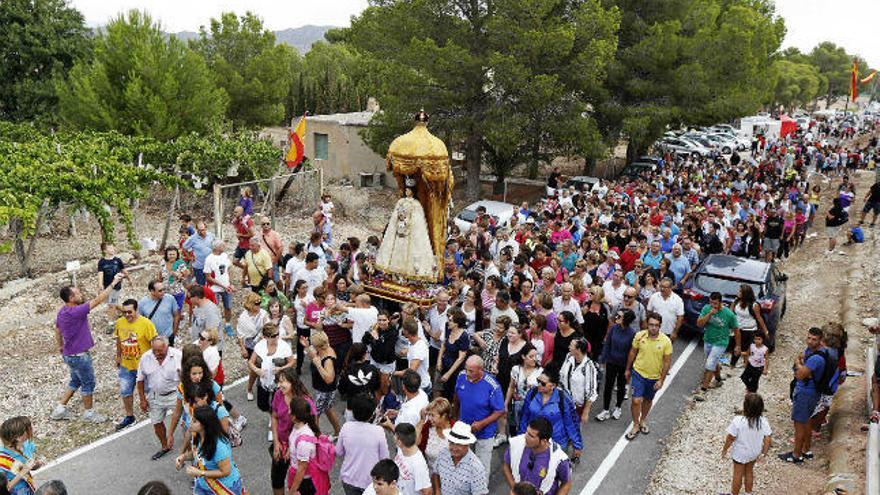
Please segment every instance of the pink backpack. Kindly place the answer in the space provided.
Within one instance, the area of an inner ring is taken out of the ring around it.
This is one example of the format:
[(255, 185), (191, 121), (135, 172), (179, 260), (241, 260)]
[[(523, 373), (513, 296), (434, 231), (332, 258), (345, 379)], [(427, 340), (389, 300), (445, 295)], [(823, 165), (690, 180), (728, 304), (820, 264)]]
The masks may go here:
[(330, 481), (329, 476), (334, 466), (336, 454), (334, 445), (330, 440), (328, 436), (323, 434), (316, 438), (310, 435), (302, 435), (298, 436), (293, 447), (295, 449), (300, 440), (315, 444), (316, 450), (316, 455), (309, 461), (308, 470), (317, 495), (328, 495), (330, 490)]

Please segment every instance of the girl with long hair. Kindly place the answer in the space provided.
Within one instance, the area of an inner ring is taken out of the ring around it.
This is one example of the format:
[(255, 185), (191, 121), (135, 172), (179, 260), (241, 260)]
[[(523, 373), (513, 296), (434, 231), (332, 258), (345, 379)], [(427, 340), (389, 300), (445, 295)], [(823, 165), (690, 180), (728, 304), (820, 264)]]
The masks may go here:
[(290, 402), (296, 398), (302, 398), (309, 404), (312, 414), (316, 414), (316, 409), (306, 387), (300, 380), (295, 370), (291, 368), (286, 368), (279, 373), (278, 380), (278, 387), (275, 392), (271, 403), (272, 407), (271, 414), (272, 421), (273, 443), (269, 451), (272, 457), (271, 470), (271, 484), (274, 495), (284, 495), (284, 486), (290, 463), (289, 450), (289, 439), (293, 426), (290, 410)]
[(6, 420), (0, 426), (0, 439), (3, 443), (3, 447), (0, 451), (0, 474), (4, 483), (5, 492), (11, 495), (33, 495), (36, 489), (30, 472), (39, 468), (44, 464), (36, 459), (36, 447), (33, 440), (33, 427), (30, 419), (25, 416), (17, 416)]
[(757, 303), (753, 288), (747, 284), (741, 284), (737, 298), (731, 304), (731, 309), (736, 315), (739, 326), (738, 331), (741, 337), (740, 340), (741, 344), (739, 349), (733, 350), (730, 362), (731, 367), (735, 367), (741, 354), (748, 352), (753, 341), (754, 337), (756, 331), (760, 331), (765, 335), (770, 335), (762, 316), (760, 304)]
[(235, 495), (241, 495), (245, 492), (240, 473), (232, 458), (231, 444), (214, 410), (209, 406), (200, 406), (194, 410), (191, 427), (192, 435), (192, 449), (176, 458), (176, 466), (178, 470), (182, 469), (186, 461), (190, 459), (195, 460), (195, 465), (186, 466), (186, 473), (195, 479), (193, 495), (210, 495), (218, 493), (229, 493)]
[(309, 463), (316, 455), (315, 443), (307, 441), (296, 441), (301, 437), (316, 438), (321, 434), (316, 415), (312, 414), (311, 407), (305, 399), (296, 396), (290, 402), (290, 417), (292, 425), (291, 432), (288, 439), (290, 465), (287, 475), (287, 483), (288, 493), (304, 495), (315, 495), (316, 491), (312, 478), (306, 478)]

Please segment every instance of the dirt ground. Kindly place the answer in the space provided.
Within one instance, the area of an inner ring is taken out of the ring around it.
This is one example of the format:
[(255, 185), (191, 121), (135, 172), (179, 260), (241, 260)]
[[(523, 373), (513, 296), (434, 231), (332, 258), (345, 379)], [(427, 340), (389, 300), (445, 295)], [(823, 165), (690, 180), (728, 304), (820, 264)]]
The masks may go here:
[[(817, 232), (783, 264), (783, 270), (789, 277), (787, 288), (787, 312), (777, 334), (777, 349), (770, 359), (770, 374), (761, 379), (759, 391), (764, 399), (767, 417), (773, 431), (773, 443), (768, 458), (755, 466), (755, 493), (793, 493), (816, 494), (823, 492), (828, 474), (829, 434), (828, 427), (822, 428), (822, 436), (813, 443), (815, 459), (799, 466), (784, 463), (776, 458), (777, 453), (791, 451), (793, 428), (790, 418), (791, 407), (788, 391), (794, 357), (805, 348), (806, 329), (832, 321), (840, 321), (841, 291), (844, 285), (850, 284), (851, 297), (855, 297), (861, 309), (859, 319), (874, 315), (879, 290), (873, 281), (879, 275), (876, 240), (880, 238), (880, 231), (865, 226), (866, 243), (837, 247), (843, 253), (826, 256), (827, 240), (824, 234), (824, 222), (820, 219), (809, 232)], [(739, 379), (742, 369), (725, 368), (724, 372), (730, 376), (722, 388), (711, 391), (704, 403), (691, 403), (680, 418), (672, 435), (665, 440), (667, 447), (657, 466), (648, 492), (652, 495), (726, 493), (730, 491), (732, 463), (720, 455), (727, 429), (736, 408), (741, 408), (745, 387)], [(863, 486), (865, 435), (858, 430), (859, 425), (851, 425), (848, 441), (849, 464), (857, 475), (857, 483)], [(869, 340), (866, 328), (861, 335), (849, 335), (848, 365), (849, 371), (864, 372), (864, 347)], [(874, 172), (857, 173), (857, 200), (850, 210), (852, 226), (862, 208), (864, 193), (874, 180)], [(858, 410), (865, 408), (864, 377), (850, 377), (859, 394)], [(829, 194), (840, 183), (839, 179), (823, 184), (824, 200), (820, 214), (827, 210), (830, 200)], [(848, 280), (847, 273), (852, 266), (859, 267), (862, 273), (860, 280)], [(692, 377), (695, 387), (700, 378)]]
[[(54, 223), (54, 234), (38, 238), (34, 255), (37, 278), (31, 281), (14, 280), (17, 263), (11, 255), (0, 255), (0, 280), (7, 281), (0, 293), (0, 376), (6, 377), (0, 391), (0, 419), (22, 414), (32, 418), (40, 456), (50, 459), (72, 449), (96, 440), (112, 432), (114, 422), (121, 418), (122, 412), (113, 357), (115, 342), (104, 330), (109, 326), (103, 308), (93, 311), (90, 318), (96, 345), (93, 355), (98, 386), (94, 396), (97, 410), (112, 420), (99, 426), (75, 421), (52, 422), (47, 418), (68, 380), (67, 368), (56, 351), (53, 328), (55, 315), (61, 304), (57, 291), (70, 281), (64, 270), (66, 260), (80, 259), (84, 267), (78, 281), (87, 299), (97, 294), (96, 266), (100, 243), (99, 230), (94, 220), (80, 223), (77, 229), (79, 236), (66, 236), (66, 218), (58, 218)], [(338, 218), (333, 234), (338, 239), (354, 235), (362, 239), (378, 232), (386, 223), (395, 195), (391, 192), (338, 187), (328, 187), (337, 207)], [(138, 238), (160, 239), (165, 222), (167, 203), (158, 200), (144, 202), (138, 212)], [(159, 255), (146, 255), (130, 264), (145, 264), (147, 268), (133, 273), (123, 284), (122, 298), (139, 298), (146, 294), (146, 286), (150, 278), (159, 274)], [(276, 218), (276, 228), (285, 241), (306, 241), (312, 220), (306, 215)], [(224, 369), (230, 382), (244, 374), (245, 364), (227, 338), (226, 350), (232, 358), (224, 360)], [(117, 248), (125, 262), (133, 255), (125, 242), (117, 242)], [(68, 405), (74, 413), (81, 414), (82, 406), (78, 395)], [(240, 295), (234, 299), (234, 314), (241, 312)], [(224, 228), (224, 236), (229, 241), (233, 236), (232, 229)], [(181, 323), (181, 333), (187, 334), (187, 323)], [(135, 406), (138, 419), (146, 418)], [(125, 239), (120, 229), (118, 238)]]

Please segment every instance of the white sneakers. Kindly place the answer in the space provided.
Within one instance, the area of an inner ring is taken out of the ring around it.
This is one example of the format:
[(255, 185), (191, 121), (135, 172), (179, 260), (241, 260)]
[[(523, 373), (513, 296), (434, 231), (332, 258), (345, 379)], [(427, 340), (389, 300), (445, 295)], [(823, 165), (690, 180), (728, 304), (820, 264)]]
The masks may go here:
[(495, 437), (493, 448), (496, 448), (502, 445), (508, 441), (507, 436), (503, 434), (500, 434)]
[(247, 418), (243, 415), (239, 415), (239, 418), (235, 421), (234, 425), (238, 431), (242, 431), (247, 424)]
[(251, 391), (247, 392), (247, 401), (253, 401), (254, 399), (254, 395)]
[(50, 415), (50, 420), (69, 420), (73, 418), (73, 414), (68, 411), (64, 405), (57, 404), (53, 410)]
[(271, 430), (267, 432), (267, 440), (270, 444), (271, 443), (273, 442), (273, 434)]
[[(612, 416), (611, 415), (608, 410), (603, 410), (596, 416), (596, 420), (601, 422), (606, 420), (610, 418)], [(615, 410), (619, 412), (619, 409)]]
[(97, 413), (94, 409), (90, 409), (85, 411), (82, 415), (82, 419), (89, 422), (96, 423), (102, 423), (108, 420), (107, 418), (99, 413)]
[[(57, 404), (50, 414), (50, 420), (70, 420), (74, 418), (74, 415), (63, 405)], [(106, 417), (97, 412), (93, 409), (89, 409), (84, 411), (81, 417), (82, 420), (93, 423), (102, 423), (108, 420)]]
[(611, 417), (615, 420), (619, 420), (622, 414), (621, 408), (617, 407), (612, 411)]

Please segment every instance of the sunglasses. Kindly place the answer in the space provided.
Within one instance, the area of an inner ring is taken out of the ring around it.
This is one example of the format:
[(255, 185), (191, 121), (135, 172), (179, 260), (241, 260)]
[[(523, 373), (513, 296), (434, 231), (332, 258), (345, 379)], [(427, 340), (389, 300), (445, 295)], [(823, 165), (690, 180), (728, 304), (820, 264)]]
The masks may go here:
[(538, 385), (542, 386), (546, 386), (548, 383), (549, 382), (539, 379), (538, 378), (537, 383)]
[(536, 461), (534, 453), (530, 453), (529, 461), (527, 465), (527, 467), (528, 471), (532, 471), (534, 468), (535, 461)]
[(204, 335), (199, 335), (199, 340), (202, 341), (207, 341), (208, 339), (209, 338)]
[(279, 335), (279, 333), (275, 333), (267, 336), (267, 338), (277, 338)]
[(625, 299), (633, 299), (636, 297), (633, 295), (626, 295), (626, 294), (622, 297)]

